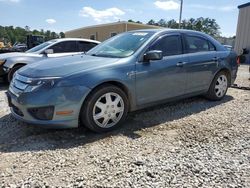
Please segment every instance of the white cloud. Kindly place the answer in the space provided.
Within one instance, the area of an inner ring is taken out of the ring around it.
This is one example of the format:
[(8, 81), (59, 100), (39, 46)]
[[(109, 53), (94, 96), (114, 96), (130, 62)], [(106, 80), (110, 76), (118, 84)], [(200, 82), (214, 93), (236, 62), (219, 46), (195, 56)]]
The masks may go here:
[(158, 8), (165, 10), (174, 10), (179, 9), (180, 5), (180, 4), (172, 0), (168, 1), (158, 1), (154, 2), (154, 5)]
[(115, 7), (106, 9), (104, 10), (97, 10), (91, 7), (83, 7), (80, 11), (79, 15), (83, 17), (90, 17), (94, 19), (95, 21), (100, 22), (106, 22), (111, 19), (114, 20), (119, 20), (119, 16), (121, 16), (125, 14), (125, 12)]
[(46, 21), (48, 24), (52, 24), (56, 23), (56, 20), (51, 18), (50, 19), (46, 19)]
[(0, 2), (6, 2), (17, 3), (21, 1), (19, 0), (0, 0)]
[(227, 12), (231, 11), (236, 10), (237, 7), (235, 6), (209, 6), (198, 4), (194, 4), (189, 6), (192, 8), (202, 9), (209, 10), (215, 10), (220, 11)]

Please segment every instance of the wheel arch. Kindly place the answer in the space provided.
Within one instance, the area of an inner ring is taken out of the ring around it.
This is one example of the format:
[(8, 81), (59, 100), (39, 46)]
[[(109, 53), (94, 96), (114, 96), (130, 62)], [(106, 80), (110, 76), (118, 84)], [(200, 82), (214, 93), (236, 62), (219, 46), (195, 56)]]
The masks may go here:
[[(128, 107), (129, 111), (131, 111), (133, 104), (132, 100), (132, 96), (130, 92), (129, 91), (128, 87), (123, 83), (119, 81), (114, 81), (114, 80), (112, 81), (105, 81), (101, 83), (99, 83), (92, 88), (91, 89), (87, 95), (86, 96), (82, 103), (82, 104), (79, 114), (79, 120), (80, 122), (80, 117), (82, 109), (86, 103), (88, 97), (91, 96), (91, 95), (95, 90), (104, 85), (111, 85), (115, 86), (119, 88), (124, 92), (127, 97), (129, 102)], [(80, 125), (81, 127), (81, 124)]]
[(11, 69), (17, 66), (24, 66), (28, 64), (24, 63), (18, 62), (20, 63), (16, 63), (11, 66)]
[(216, 75), (220, 72), (224, 72), (227, 74), (227, 78), (230, 80), (228, 80), (231, 86), (231, 75), (232, 77), (231, 72), (228, 68), (224, 67), (220, 69), (214, 74), (214, 78), (212, 79), (214, 79)]

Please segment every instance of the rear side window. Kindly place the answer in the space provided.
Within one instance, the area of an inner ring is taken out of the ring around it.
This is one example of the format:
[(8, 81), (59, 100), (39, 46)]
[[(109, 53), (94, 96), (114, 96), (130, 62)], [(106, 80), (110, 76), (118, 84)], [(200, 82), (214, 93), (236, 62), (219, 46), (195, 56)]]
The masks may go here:
[(54, 53), (64, 53), (77, 52), (78, 50), (76, 45), (76, 41), (64, 41), (66, 42), (61, 42), (56, 44), (49, 48), (52, 49), (54, 50)]
[(87, 52), (88, 51), (92, 48), (96, 46), (98, 44), (90, 42), (78, 41), (78, 48), (79, 50), (77, 51), (82, 52)]
[(209, 50), (212, 51), (216, 51), (216, 47), (209, 41), (208, 40), (209, 46)]
[(160, 39), (150, 47), (150, 50), (161, 50), (163, 52), (163, 56), (165, 56), (178, 55), (182, 53), (182, 49), (181, 40), (179, 35), (175, 35), (171, 36), (166, 36)]
[(186, 39), (186, 48), (188, 53), (194, 53), (199, 52), (210, 51), (210, 48), (207, 40), (203, 38), (194, 36), (187, 36), (185, 37)]

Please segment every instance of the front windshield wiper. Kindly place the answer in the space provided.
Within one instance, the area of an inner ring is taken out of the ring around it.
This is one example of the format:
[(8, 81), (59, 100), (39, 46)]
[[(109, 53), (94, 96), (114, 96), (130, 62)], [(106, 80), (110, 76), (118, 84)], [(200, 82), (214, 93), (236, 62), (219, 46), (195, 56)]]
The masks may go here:
[(118, 58), (116, 56), (105, 54), (90, 54), (91, 56), (100, 57), (105, 57), (114, 58)]

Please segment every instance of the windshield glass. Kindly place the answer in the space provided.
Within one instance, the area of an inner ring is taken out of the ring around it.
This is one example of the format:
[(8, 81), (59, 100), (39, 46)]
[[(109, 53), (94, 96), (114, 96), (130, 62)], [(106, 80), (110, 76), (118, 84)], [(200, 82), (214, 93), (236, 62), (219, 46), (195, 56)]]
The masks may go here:
[(125, 33), (115, 36), (104, 42), (100, 44), (94, 48), (90, 50), (87, 54), (88, 55), (104, 57), (108, 57), (121, 58), (130, 56), (134, 53), (135, 53), (138, 48), (154, 34), (154, 32), (150, 32), (146, 31), (147, 32), (141, 31), (137, 31), (139, 32), (131, 32)]
[(26, 51), (27, 53), (31, 53), (36, 52), (46, 47), (55, 42), (55, 40), (51, 41), (48, 41), (41, 44), (30, 49), (31, 50)]

